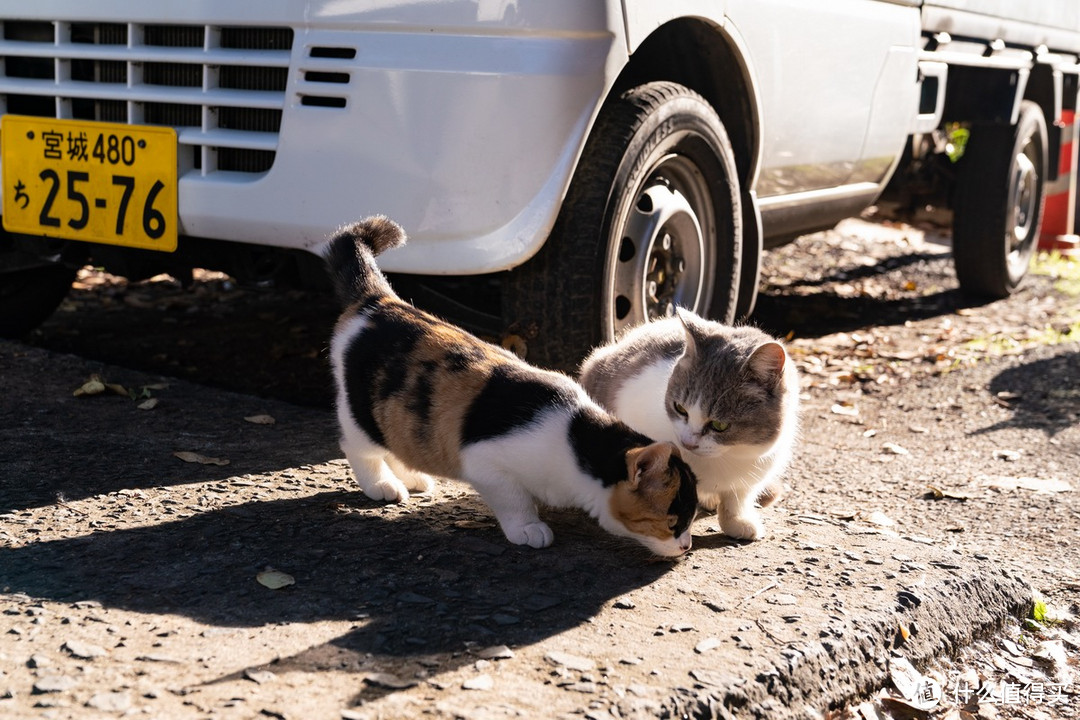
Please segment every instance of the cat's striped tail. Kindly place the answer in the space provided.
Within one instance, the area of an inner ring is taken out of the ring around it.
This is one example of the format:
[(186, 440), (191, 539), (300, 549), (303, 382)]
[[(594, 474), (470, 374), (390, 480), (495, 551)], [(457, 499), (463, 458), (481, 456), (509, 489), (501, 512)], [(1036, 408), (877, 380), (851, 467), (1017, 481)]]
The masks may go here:
[(340, 228), (330, 240), (323, 253), (337, 296), (344, 307), (362, 301), (374, 296), (395, 295), (375, 262), (375, 256), (388, 249), (402, 245), (406, 242), (406, 234), (400, 225), (384, 216), (373, 216)]

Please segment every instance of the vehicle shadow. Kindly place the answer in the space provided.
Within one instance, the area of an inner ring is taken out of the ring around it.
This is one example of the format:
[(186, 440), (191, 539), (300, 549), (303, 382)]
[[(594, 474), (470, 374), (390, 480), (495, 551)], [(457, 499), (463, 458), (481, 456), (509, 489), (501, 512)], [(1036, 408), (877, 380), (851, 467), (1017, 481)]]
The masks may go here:
[(1042, 429), (1049, 437), (1080, 423), (1080, 387), (1076, 384), (1080, 375), (1080, 352), (1072, 350), (1003, 370), (991, 380), (989, 389), (998, 403), (1012, 410), (1013, 414), (1009, 419), (979, 430), (974, 434), (984, 434), (1005, 428)]
[[(983, 306), (992, 301), (962, 293), (950, 273), (938, 270), (929, 274), (940, 280), (939, 289), (919, 294), (905, 288), (905, 268), (925, 263), (948, 264), (952, 260), (939, 254), (913, 254), (885, 259), (877, 265), (863, 265), (841, 268), (823, 277), (803, 279), (784, 286), (765, 284), (760, 292), (755, 309), (747, 321), (775, 336), (814, 338), (838, 332), (846, 332), (878, 325), (891, 325), (952, 314), (958, 310)], [(879, 293), (842, 294), (836, 289), (848, 283), (870, 278), (879, 279)], [(924, 268), (919, 275), (927, 274)]]
[[(251, 628), (277, 623), (314, 623), (326, 620), (351, 620), (354, 628), (334, 640), (274, 662), (274, 670), (332, 668), (399, 673), (412, 678), (421, 668), (418, 658), (444, 652), (443, 664), (473, 662), (464, 649), (496, 645), (521, 646), (533, 644), (588, 620), (613, 598), (653, 582), (674, 566), (671, 561), (659, 561), (638, 545), (608, 535), (576, 512), (545, 513), (556, 534), (555, 546), (542, 550), (512, 546), (504, 538), (484, 504), (474, 495), (443, 496), (407, 509), (375, 503), (354, 492), (329, 492), (298, 499), (249, 503), (197, 514), (184, 520), (0, 550), (0, 586), (35, 597), (64, 602), (95, 600), (104, 605), (143, 613), (178, 614), (221, 628)], [(255, 576), (268, 566), (291, 574), (296, 584), (277, 591), (259, 585)]]
[[(0, 374), (6, 385), (0, 420), (0, 514), (122, 490), (202, 482), (317, 463), (341, 457), (333, 413), (302, 408), (284, 402), (254, 398), (120, 368), (96, 366), (104, 379), (140, 394), (145, 387), (158, 405), (146, 411), (138, 408), (139, 401), (110, 392), (88, 397), (75, 397), (72, 393), (84, 384), (94, 363), (0, 340)], [(174, 456), (175, 452), (192, 452), (206, 458), (228, 461), (228, 465), (186, 463)], [(274, 418), (274, 425), (258, 425), (244, 419), (262, 414)]]

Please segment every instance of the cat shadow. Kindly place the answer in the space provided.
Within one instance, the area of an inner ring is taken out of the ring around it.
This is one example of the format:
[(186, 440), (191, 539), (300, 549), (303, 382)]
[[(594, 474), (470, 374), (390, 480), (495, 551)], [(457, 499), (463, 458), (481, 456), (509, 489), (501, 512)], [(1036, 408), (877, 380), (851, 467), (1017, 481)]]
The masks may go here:
[[(674, 562), (657, 560), (637, 544), (609, 536), (577, 512), (544, 513), (556, 534), (555, 546), (540, 550), (509, 545), (481, 500), (470, 494), (424, 500), (413, 498), (404, 506), (382, 506), (355, 492), (333, 491), (302, 498), (230, 506), (172, 522), (0, 549), (0, 588), (58, 602), (97, 601), (106, 607), (153, 614), (179, 614), (220, 629), (220, 633), (275, 624), (349, 620), (351, 628), (340, 636), (266, 667), (275, 671), (327, 669), (393, 673), (408, 678), (419, 672), (443, 672), (476, 660), (469, 652), (486, 646), (529, 646), (589, 620), (611, 599), (656, 581)], [(255, 577), (269, 565), (294, 577), (295, 584), (276, 591), (262, 586)], [(422, 662), (436, 653), (441, 658), (435, 671)], [(386, 690), (368, 688), (363, 697)]]
[(1007, 428), (1041, 429), (1049, 436), (1054, 436), (1080, 422), (1080, 391), (1075, 380), (1080, 376), (1080, 352), (1069, 350), (1047, 358), (1024, 363), (1000, 372), (990, 381), (989, 390), (999, 404), (1013, 411), (1011, 417), (971, 433), (981, 435)]

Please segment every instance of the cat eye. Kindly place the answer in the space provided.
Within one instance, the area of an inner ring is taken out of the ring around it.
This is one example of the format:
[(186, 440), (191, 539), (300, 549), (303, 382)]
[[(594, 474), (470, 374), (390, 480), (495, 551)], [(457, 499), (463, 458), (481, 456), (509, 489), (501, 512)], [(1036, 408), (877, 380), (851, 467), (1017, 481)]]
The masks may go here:
[(720, 433), (724, 432), (729, 429), (730, 423), (713, 420), (708, 423), (708, 428), (715, 432)]
[(678, 516), (674, 515), (670, 515), (668, 518), (668, 525), (669, 529), (674, 530), (678, 522)]
[(686, 408), (678, 402), (673, 402), (673, 409), (680, 415), (684, 417), (688, 415)]

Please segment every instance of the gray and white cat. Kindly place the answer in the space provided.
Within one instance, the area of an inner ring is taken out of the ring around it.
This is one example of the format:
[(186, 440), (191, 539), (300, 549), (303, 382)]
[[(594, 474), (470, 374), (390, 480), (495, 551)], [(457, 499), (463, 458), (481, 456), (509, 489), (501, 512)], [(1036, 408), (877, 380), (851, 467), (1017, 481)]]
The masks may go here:
[(431, 488), (434, 476), (459, 478), (470, 483), (491, 507), (506, 537), (513, 543), (545, 548), (554, 540), (550, 527), (539, 518), (537, 504), (584, 509), (610, 533), (633, 538), (661, 556), (679, 556), (691, 548), (691, 525), (698, 507), (695, 478), (673, 443), (652, 441), (603, 410), (569, 376), (533, 367), (509, 352), (485, 342), (399, 299), (375, 264), (375, 255), (406, 242), (399, 225), (378, 215), (341, 229), (330, 241), (324, 254), (344, 309), (331, 341), (331, 359), (337, 391), (337, 412), (342, 432), (342, 448), (364, 493), (373, 499), (399, 502)]
[(799, 386), (796, 368), (782, 345), (768, 334), (749, 326), (733, 327), (707, 320), (681, 309), (678, 316), (649, 322), (630, 330), (615, 343), (594, 350), (582, 365), (579, 380), (595, 400), (634, 429), (656, 439), (677, 442), (698, 479), (699, 501), (707, 508), (717, 510), (721, 530), (731, 537), (750, 540), (762, 537), (765, 529), (755, 503), (770, 504), (779, 494), (780, 478), (791, 457), (797, 434)]

